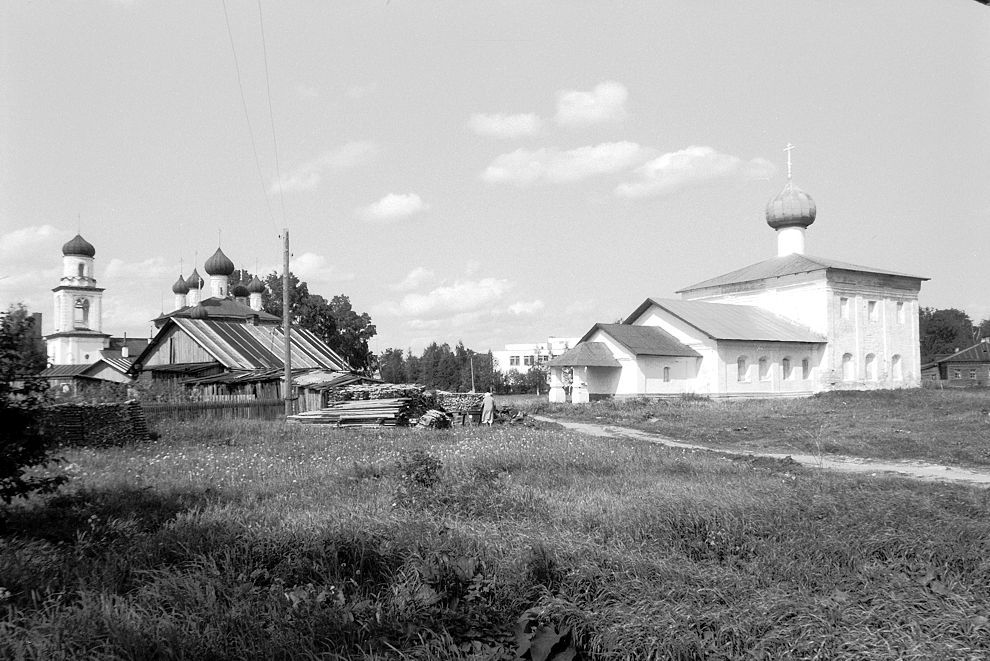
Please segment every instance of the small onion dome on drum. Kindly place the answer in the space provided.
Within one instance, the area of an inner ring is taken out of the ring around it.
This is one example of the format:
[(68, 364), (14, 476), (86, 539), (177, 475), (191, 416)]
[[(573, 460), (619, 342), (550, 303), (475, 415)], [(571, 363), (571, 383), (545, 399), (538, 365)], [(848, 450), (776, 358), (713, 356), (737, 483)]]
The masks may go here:
[(229, 276), (234, 272), (235, 266), (231, 260), (218, 248), (216, 252), (205, 262), (205, 269), (208, 275), (215, 276), (220, 275)]
[(198, 274), (198, 270), (194, 268), (194, 269), (190, 275), (186, 280), (186, 283), (190, 290), (195, 289), (200, 289), (202, 284), (202, 277)]
[(95, 250), (94, 246), (84, 239), (78, 233), (75, 237), (63, 245), (62, 250), (64, 256), (83, 256), (91, 258), (95, 256)]
[(173, 284), (172, 289), (173, 293), (179, 295), (186, 295), (189, 291), (189, 287), (185, 279), (180, 275), (177, 281)]
[(189, 314), (189, 318), (193, 319), (202, 320), (208, 319), (208, 312), (201, 302), (195, 306), (190, 310)]
[(242, 282), (240, 282), (232, 287), (231, 292), (232, 296), (236, 298), (244, 298), (249, 297), (250, 293), (247, 286)]
[(808, 194), (788, 181), (783, 190), (776, 196), (768, 202), (766, 209), (766, 218), (768, 225), (776, 230), (785, 227), (797, 226), (806, 228), (814, 222), (816, 215), (816, 204)]
[(252, 294), (259, 293), (263, 293), (265, 290), (265, 286), (256, 275), (255, 275), (247, 286), (248, 292)]

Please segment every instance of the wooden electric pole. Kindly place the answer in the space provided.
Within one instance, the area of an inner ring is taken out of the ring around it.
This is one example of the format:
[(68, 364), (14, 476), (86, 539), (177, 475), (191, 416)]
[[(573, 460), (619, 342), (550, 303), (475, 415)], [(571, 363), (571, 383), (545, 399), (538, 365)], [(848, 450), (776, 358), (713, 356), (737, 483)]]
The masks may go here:
[(290, 258), (289, 247), (289, 232), (286, 227), (283, 234), (284, 238), (283, 271), (282, 302), (284, 341), (284, 387), (283, 391), (286, 418), (293, 414), (292, 391), (290, 334), (291, 322), (291, 315), (289, 305), (290, 298), (289, 273), (289, 262)]

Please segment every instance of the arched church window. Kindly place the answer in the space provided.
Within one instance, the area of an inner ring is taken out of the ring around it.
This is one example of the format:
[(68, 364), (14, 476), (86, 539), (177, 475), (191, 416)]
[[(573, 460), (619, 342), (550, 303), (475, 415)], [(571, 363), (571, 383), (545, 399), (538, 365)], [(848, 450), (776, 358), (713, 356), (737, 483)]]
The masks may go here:
[(810, 379), (811, 375), (810, 358), (804, 358), (801, 365), (802, 373), (802, 379), (806, 380)]
[(79, 263), (78, 266), (78, 277), (83, 278), (85, 275), (85, 266), (83, 263)]
[(792, 365), (790, 357), (786, 357), (782, 359), (782, 371), (784, 380), (790, 380), (793, 375)]
[(746, 356), (740, 356), (737, 360), (737, 382), (744, 382), (748, 380), (748, 360)]
[(845, 381), (852, 381), (855, 377), (853, 357), (851, 354), (847, 353), (842, 356), (842, 379)]
[(868, 353), (865, 357), (866, 376), (867, 380), (874, 381), (878, 380), (878, 369), (876, 355), (872, 353)]
[(769, 361), (766, 357), (760, 357), (758, 361), (759, 371), (759, 377), (760, 381), (766, 381), (770, 380), (770, 376)]
[(89, 300), (82, 298), (76, 300), (74, 307), (73, 322), (74, 328), (89, 328), (89, 315), (90, 305)]
[(663, 369), (663, 381), (666, 382), (670, 382), (670, 367), (666, 365)]
[(903, 372), (901, 356), (896, 354), (891, 357), (891, 374), (894, 381), (899, 381), (903, 380)]

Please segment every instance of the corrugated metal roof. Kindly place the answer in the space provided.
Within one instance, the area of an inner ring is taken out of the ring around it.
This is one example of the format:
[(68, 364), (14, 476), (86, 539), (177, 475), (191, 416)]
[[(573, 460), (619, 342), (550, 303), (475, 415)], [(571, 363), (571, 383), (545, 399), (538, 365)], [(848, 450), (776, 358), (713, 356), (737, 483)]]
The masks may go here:
[(598, 323), (581, 338), (581, 342), (592, 336), (596, 330), (600, 330), (607, 334), (635, 355), (677, 356), (694, 357), (700, 357), (699, 353), (683, 344), (659, 327), (649, 326), (638, 326), (622, 324), (604, 324)]
[(936, 360), (931, 364), (936, 364), (946, 362), (990, 362), (990, 343), (986, 342), (980, 342), (980, 343), (959, 351), (948, 356)]
[[(262, 322), (273, 323), (280, 323), (281, 318), (263, 311), (256, 311), (249, 306), (231, 299), (226, 298), (210, 297), (200, 302), (209, 320), (248, 320), (255, 316)], [(197, 306), (187, 306), (160, 316), (155, 321), (160, 323), (169, 318), (189, 318), (191, 311)]]
[(549, 366), (568, 367), (582, 366), (599, 367), (621, 367), (620, 363), (612, 354), (604, 343), (596, 342), (585, 342), (581, 341), (578, 345), (548, 362)]
[(88, 364), (58, 365), (51, 365), (37, 375), (44, 378), (71, 377), (80, 376), (92, 366), (92, 363)]
[(907, 277), (927, 281), (929, 278), (870, 267), (861, 266), (824, 258), (807, 255), (792, 254), (786, 256), (771, 258), (681, 289), (677, 293), (687, 292), (699, 289), (755, 281), (764, 279), (832, 269)]
[[(226, 368), (232, 370), (248, 370), (283, 367), (283, 335), (281, 327), (209, 320), (202, 320), (174, 317), (170, 320)], [(293, 328), (290, 334), (290, 357), (293, 368), (320, 368), (343, 371), (351, 370), (345, 360), (307, 329)]]
[(652, 305), (657, 306), (714, 339), (824, 343), (827, 339), (808, 328), (758, 307), (751, 306), (668, 299), (648, 299), (628, 318), (627, 323), (636, 319)]
[(119, 350), (108, 349), (108, 350), (100, 350), (101, 360), (123, 374), (127, 373), (130, 367), (134, 359), (129, 357), (125, 358), (121, 356)]

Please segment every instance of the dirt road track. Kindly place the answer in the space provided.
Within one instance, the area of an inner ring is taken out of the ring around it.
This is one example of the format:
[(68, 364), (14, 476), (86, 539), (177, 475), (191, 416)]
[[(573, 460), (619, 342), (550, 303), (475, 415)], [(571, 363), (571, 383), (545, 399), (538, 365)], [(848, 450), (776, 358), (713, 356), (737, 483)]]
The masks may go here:
[(645, 431), (625, 427), (559, 420), (542, 416), (531, 416), (538, 420), (557, 423), (566, 428), (580, 433), (607, 438), (625, 438), (659, 444), (675, 448), (718, 452), (783, 459), (788, 457), (804, 466), (870, 474), (890, 473), (923, 480), (965, 483), (990, 487), (990, 471), (981, 471), (915, 461), (897, 461), (830, 455), (804, 455), (800, 454), (722, 451), (699, 445), (687, 443)]

